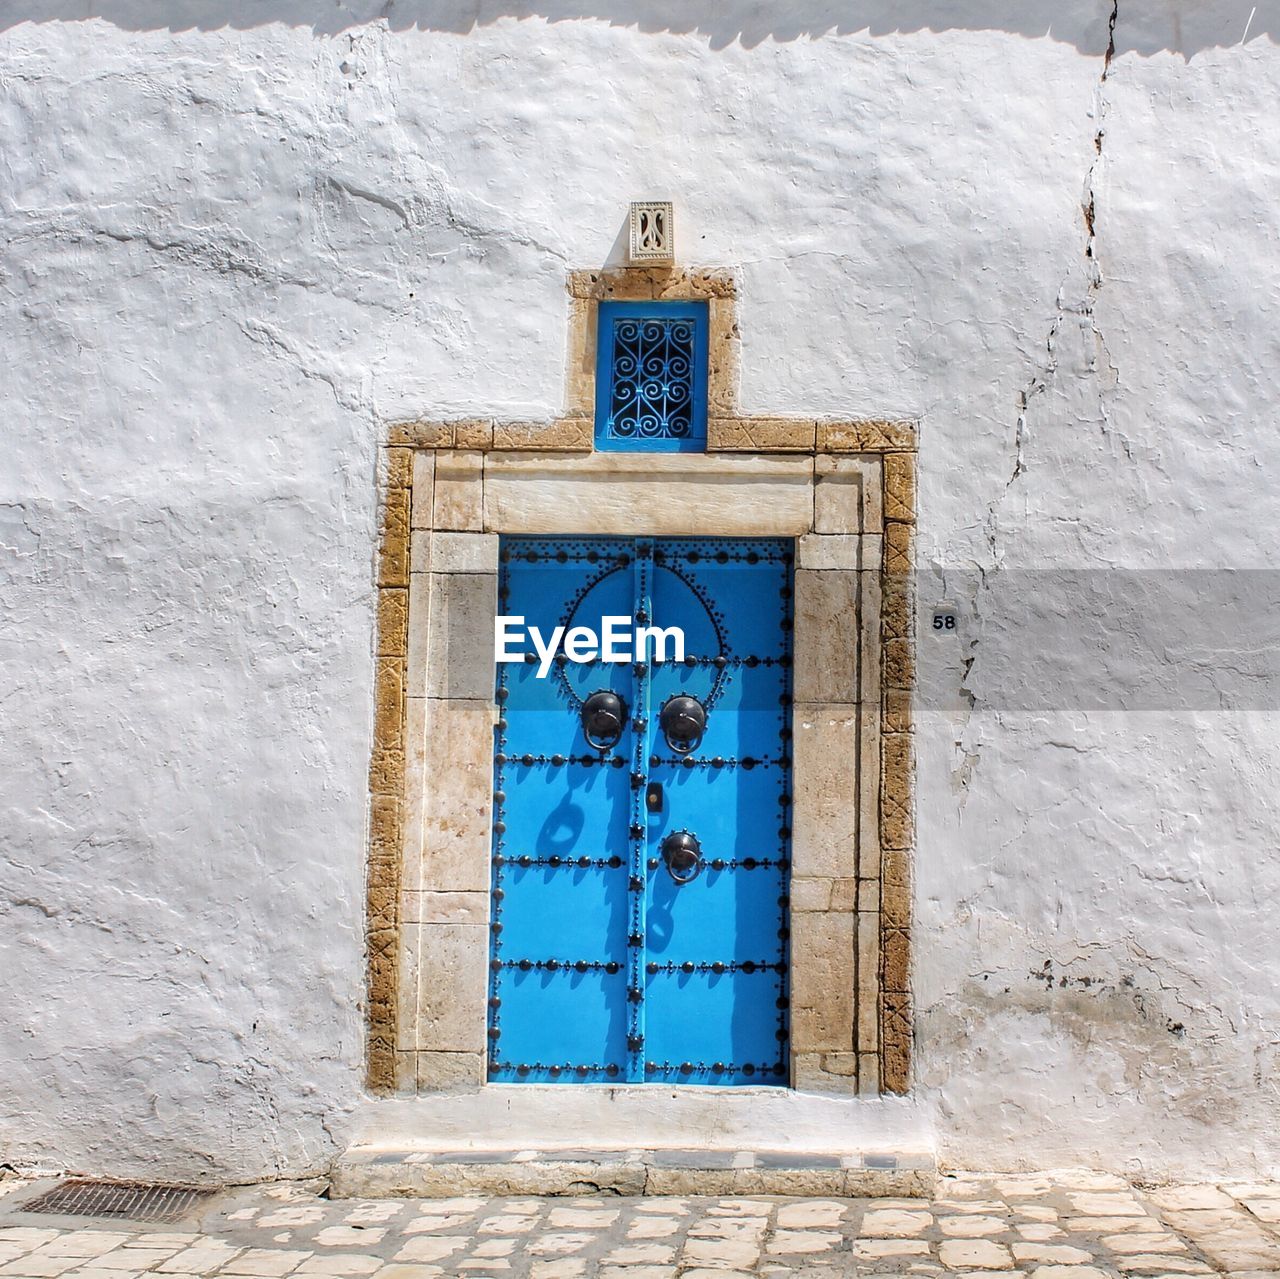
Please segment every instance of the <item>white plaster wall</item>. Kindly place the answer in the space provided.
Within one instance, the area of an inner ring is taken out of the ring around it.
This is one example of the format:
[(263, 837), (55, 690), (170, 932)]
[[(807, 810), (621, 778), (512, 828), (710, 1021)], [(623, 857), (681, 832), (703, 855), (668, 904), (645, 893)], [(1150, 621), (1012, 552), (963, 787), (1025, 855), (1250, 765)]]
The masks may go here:
[[(959, 639), (922, 638), (917, 903), (918, 1080), (946, 1158), (960, 1164), (1090, 1163), (1148, 1173), (1267, 1170), (1277, 1165), (1280, 743), (1256, 622), (1269, 578), (1250, 578), (1230, 626), (1197, 604), (1221, 577), (1160, 576), (1155, 569), (1265, 568), (1280, 545), (1273, 495), (1280, 308), (1280, 18), (1275, 4), (1120, 0), (1108, 66), (1108, 3), (652, 3), (647, 0), (183, 4), (0, 0), (0, 286), (4, 444), (0, 469), (0, 831), (0, 1161), (127, 1173), (247, 1177), (318, 1170), (343, 1143), (360, 1096), (364, 786), (370, 731), (375, 445), (389, 419), (476, 411), (549, 417), (560, 407), (567, 269), (616, 259), (627, 199), (675, 197), (681, 260), (741, 270), (746, 409), (921, 417), (921, 604), (951, 598), (965, 619)], [(1149, 629), (1163, 608), (1191, 620), (1180, 650)], [(1082, 619), (1070, 571), (1091, 570), (1096, 614)]]

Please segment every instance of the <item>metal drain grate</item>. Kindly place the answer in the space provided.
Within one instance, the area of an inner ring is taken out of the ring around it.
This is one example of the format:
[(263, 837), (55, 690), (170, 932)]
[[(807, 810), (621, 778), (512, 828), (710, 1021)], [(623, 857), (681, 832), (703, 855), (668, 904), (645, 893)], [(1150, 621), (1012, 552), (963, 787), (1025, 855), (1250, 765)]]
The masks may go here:
[(147, 1223), (177, 1223), (215, 1191), (182, 1186), (168, 1186), (126, 1182), (113, 1182), (73, 1179), (59, 1184), (22, 1206), (22, 1212), (126, 1219)]

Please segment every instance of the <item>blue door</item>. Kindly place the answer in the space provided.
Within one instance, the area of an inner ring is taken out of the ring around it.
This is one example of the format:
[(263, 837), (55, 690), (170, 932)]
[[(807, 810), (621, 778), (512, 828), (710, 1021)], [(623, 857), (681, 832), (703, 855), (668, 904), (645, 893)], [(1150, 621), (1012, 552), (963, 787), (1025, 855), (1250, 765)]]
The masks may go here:
[(788, 882), (790, 833), (790, 686), (793, 543), (776, 539), (646, 539), (510, 537), (502, 541), (498, 611), (550, 636), (557, 626), (589, 628), (598, 637), (612, 621), (619, 651), (628, 648), (633, 625), (684, 632), (683, 661), (672, 634), (644, 636), (625, 661), (538, 659), (531, 642), (514, 645), (528, 660), (498, 665), (489, 1008), (489, 1078), (495, 1082), (783, 1085), (788, 1075)]

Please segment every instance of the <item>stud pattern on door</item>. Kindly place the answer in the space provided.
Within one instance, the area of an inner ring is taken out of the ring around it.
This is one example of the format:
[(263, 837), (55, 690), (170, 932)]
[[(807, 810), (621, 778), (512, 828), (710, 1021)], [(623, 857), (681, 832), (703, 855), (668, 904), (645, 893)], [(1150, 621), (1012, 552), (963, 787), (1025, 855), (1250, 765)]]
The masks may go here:
[(499, 613), (521, 617), (548, 637), (556, 626), (603, 630), (606, 618), (685, 632), (685, 659), (676, 662), (670, 638), (662, 661), (652, 638), (628, 662), (572, 662), (561, 655), (542, 678), (531, 643), (524, 663), (498, 665), (495, 743), (488, 1072), (492, 1082), (637, 1082), (722, 1085), (785, 1084), (788, 1060), (788, 882), (790, 870), (792, 542), (776, 539), (508, 537), (500, 549)]

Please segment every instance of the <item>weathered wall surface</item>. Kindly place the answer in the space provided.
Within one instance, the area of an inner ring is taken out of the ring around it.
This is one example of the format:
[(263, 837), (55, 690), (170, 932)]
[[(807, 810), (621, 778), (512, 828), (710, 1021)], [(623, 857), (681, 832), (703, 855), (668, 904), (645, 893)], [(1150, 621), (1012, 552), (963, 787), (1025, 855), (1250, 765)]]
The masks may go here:
[[(668, 194), (678, 201), (680, 259), (741, 271), (745, 410), (920, 417), (922, 606), (950, 599), (963, 616), (959, 638), (921, 637), (916, 973), (919, 1084), (947, 1159), (968, 1164), (1083, 1162), (1148, 1172), (1260, 1170), (1277, 1164), (1280, 749), (1261, 647), (1247, 627), (1267, 578), (1229, 589), (1245, 608), (1201, 608), (1225, 579), (1163, 570), (1265, 568), (1280, 549), (1273, 492), (1280, 314), (1280, 24), (1274, 4), (1120, 0), (1110, 57), (1107, 3), (991, 5), (526, 3), (309, 5), (290, 0), (154, 5), (2, 2), (0, 20), (0, 199), (4, 449), (0, 477), (3, 734), (0, 738), (0, 1161), (172, 1175), (305, 1173), (329, 1160), (360, 1097), (364, 784), (371, 721), (374, 446), (389, 419), (474, 412), (551, 417), (561, 402), (566, 270), (615, 259), (627, 200)], [(1151, 618), (1191, 618), (1180, 649)]]

